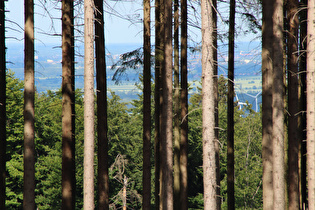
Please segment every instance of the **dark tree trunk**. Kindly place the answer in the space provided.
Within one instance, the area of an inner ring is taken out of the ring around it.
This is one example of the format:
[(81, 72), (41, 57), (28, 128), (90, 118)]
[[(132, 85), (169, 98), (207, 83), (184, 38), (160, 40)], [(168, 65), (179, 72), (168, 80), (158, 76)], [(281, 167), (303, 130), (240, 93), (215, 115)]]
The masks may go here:
[(296, 15), (298, 11), (298, 6), (299, 2), (296, 0), (288, 0), (288, 7), (287, 11), (289, 32), (287, 36), (288, 42), (288, 81), (288, 144), (288, 195), (289, 209), (295, 210), (300, 208), (299, 200), (300, 198), (299, 191), (299, 142), (302, 142), (299, 138), (298, 120), (299, 108), (296, 103), (299, 99), (299, 92), (298, 69), (298, 28), (299, 24), (298, 15)]
[(144, 210), (149, 210), (151, 203), (151, 62), (150, 64), (151, 56), (151, 51), (150, 34), (151, 36), (150, 27), (150, 0), (143, 0), (144, 16), (144, 23), (143, 21), (144, 29), (143, 35), (144, 43), (143, 41), (144, 57), (143, 82), (143, 95), (144, 99), (143, 104), (143, 203), (142, 205)]
[(187, 20), (188, 22), (187, 15), (187, 0), (181, 0), (181, 57), (180, 59), (181, 71), (181, 127), (180, 136), (181, 134), (180, 143), (180, 172), (181, 176), (180, 187), (180, 198), (181, 210), (188, 210), (188, 175), (187, 171), (188, 157), (188, 102), (188, 84), (187, 77), (188, 79), (187, 70)]
[(97, 127), (98, 149), (98, 209), (103, 210), (109, 210), (109, 186), (108, 163), (108, 140), (107, 133), (108, 129), (107, 116), (107, 92), (106, 69), (105, 46), (104, 23), (104, 17), (103, 0), (95, 0), (95, 5), (97, 9), (95, 16), (96, 21), (95, 22), (95, 43), (96, 65), (96, 72), (97, 94)]
[(6, 191), (5, 177), (6, 169), (6, 72), (5, 39), (5, 6), (4, 1), (0, 1), (0, 158), (0, 209), (5, 209)]
[(228, 73), (228, 102), (227, 107), (228, 105), (227, 114), (227, 153), (227, 189), (228, 205), (228, 209), (231, 210), (235, 209), (234, 183), (234, 45), (235, 23), (235, 0), (230, 1), (229, 34), (229, 44)]
[(180, 210), (181, 207), (180, 202), (180, 175), (181, 177), (180, 170), (180, 137), (181, 139), (180, 132), (180, 117), (181, 119), (180, 110), (180, 95), (179, 72), (179, 2), (178, 0), (174, 0), (174, 209), (176, 210)]
[(73, 0), (63, 0), (62, 3), (62, 152), (62, 209), (75, 209), (75, 182), (76, 184), (75, 175), (75, 107), (75, 101), (74, 78), (74, 42), (73, 9)]
[(164, 5), (163, 7), (164, 0), (156, 0), (155, 3), (155, 91), (154, 95), (155, 101), (155, 123), (154, 150), (155, 156), (154, 154), (155, 162), (155, 208), (156, 210), (160, 209), (161, 205), (160, 200), (161, 187), (162, 179), (161, 180), (162, 175), (161, 160), (160, 158), (161, 154), (161, 119), (162, 107), (163, 99), (161, 89), (162, 91), (162, 84), (161, 86), (162, 81), (161, 76), (162, 70), (164, 63), (163, 64), (164, 56), (164, 27), (163, 23), (164, 17)]
[(25, 86), (24, 93), (24, 180), (23, 203), (23, 209), (28, 210), (35, 210), (35, 154), (34, 131), (34, 98), (35, 94), (34, 79), (34, 4), (33, 0), (25, 0), (25, 35), (24, 39), (25, 45), (25, 51), (24, 74), (24, 82)]
[[(299, 101), (300, 110), (302, 111), (302, 115), (299, 115), (299, 122), (300, 146), (299, 164), (300, 164), (300, 209), (304, 210), (307, 209), (307, 185), (306, 176), (307, 178), (306, 169), (306, 159), (307, 155), (306, 144), (306, 105), (306, 54), (307, 56), (306, 48), (307, 20), (307, 10), (303, 9), (300, 13), (300, 51), (305, 53), (301, 53), (299, 61), (299, 80), (300, 84)], [(302, 0), (300, 4), (302, 8), (307, 8), (307, 0)]]

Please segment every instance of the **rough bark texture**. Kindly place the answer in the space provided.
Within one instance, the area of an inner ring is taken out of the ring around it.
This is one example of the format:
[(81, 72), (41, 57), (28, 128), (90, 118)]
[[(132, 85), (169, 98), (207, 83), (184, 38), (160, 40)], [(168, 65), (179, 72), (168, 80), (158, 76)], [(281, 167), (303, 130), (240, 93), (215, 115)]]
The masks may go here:
[(308, 210), (315, 210), (315, 108), (314, 104), (315, 96), (315, 53), (314, 55), (315, 49), (315, 1), (309, 0), (308, 3), (308, 16), (307, 21), (308, 19), (307, 34), (307, 161), (308, 183)]
[(216, 76), (215, 69), (216, 64), (214, 58), (215, 49), (213, 44), (215, 37), (213, 36), (215, 28), (215, 24), (213, 16), (213, 12), (212, 8), (213, 4), (212, 0), (201, 0), (202, 36), (202, 104), (202, 113), (203, 129), (202, 133), (203, 143), (203, 157), (204, 191), (204, 210), (217, 209), (217, 199), (219, 195), (217, 195), (217, 179), (216, 150), (216, 141), (217, 143), (216, 134), (216, 105), (215, 96), (216, 94), (215, 81), (214, 77)]
[(228, 105), (227, 114), (227, 153), (227, 189), (228, 205), (228, 209), (231, 210), (235, 209), (234, 183), (234, 44), (235, 22), (235, 0), (230, 0), (229, 35), (229, 44), (228, 74), (228, 102), (227, 107)]
[(23, 203), (23, 209), (28, 210), (35, 210), (35, 153), (34, 130), (34, 97), (35, 93), (34, 80), (34, 4), (33, 0), (25, 0), (25, 32), (24, 39), (25, 45), (24, 78), (25, 89), (24, 90), (24, 180)]
[(273, 2), (273, 42), (273, 70), (272, 101), (272, 106), (273, 110), (272, 114), (273, 122), (273, 179), (274, 203), (274, 209), (285, 209), (285, 178), (284, 145), (284, 104), (283, 95), (284, 91), (283, 76), (283, 0), (277, 0)]
[(108, 129), (107, 118), (107, 93), (106, 70), (105, 47), (104, 22), (104, 17), (103, 0), (95, 0), (95, 4), (97, 11), (95, 14), (95, 19), (98, 21), (95, 21), (95, 43), (96, 65), (96, 71), (97, 93), (97, 126), (98, 148), (98, 209), (103, 210), (109, 210), (109, 186), (108, 163), (108, 140), (107, 133)]
[(187, 15), (187, 0), (181, 0), (181, 55), (180, 59), (181, 71), (181, 126), (180, 136), (181, 134), (180, 143), (180, 172), (181, 176), (180, 193), (180, 198), (181, 210), (188, 210), (188, 174), (187, 170), (188, 160), (188, 82), (187, 77), (188, 79), (187, 62), (187, 20), (188, 22)]
[(73, 0), (63, 0), (62, 3), (62, 152), (62, 209), (75, 209), (75, 182), (76, 184), (75, 175), (75, 118), (75, 104), (74, 100), (75, 96), (74, 83), (74, 47), (73, 4)]
[(83, 185), (84, 193), (84, 210), (90, 209), (94, 209), (94, 44), (93, 46), (94, 39), (93, 35), (94, 15), (93, 4), (92, 0), (85, 0), (84, 3), (84, 53), (85, 57), (84, 62), (84, 187)]
[(6, 165), (6, 67), (5, 44), (5, 6), (4, 1), (0, 1), (0, 158), (0, 209), (5, 209), (5, 203), (6, 195), (5, 191), (6, 187), (5, 181)]
[(181, 209), (180, 200), (180, 145), (180, 116), (181, 118), (180, 111), (180, 96), (179, 73), (179, 4), (178, 6), (179, 2), (178, 0), (174, 0), (174, 209), (179, 210)]
[(172, 1), (165, 1), (165, 23), (165, 31), (164, 41), (165, 45), (164, 52), (164, 67), (162, 71), (162, 89), (163, 95), (162, 118), (161, 137), (162, 151), (161, 155), (162, 175), (162, 187), (161, 191), (162, 209), (173, 209), (173, 144), (172, 140), (173, 136), (172, 127), (172, 118), (173, 114), (172, 107), (172, 93), (173, 89), (172, 80), (173, 57), (172, 36)]
[(143, 99), (144, 97), (143, 106), (143, 190), (142, 195), (143, 199), (142, 206), (144, 210), (149, 210), (151, 203), (151, 62), (151, 51), (150, 34), (151, 36), (150, 27), (150, 0), (143, 0), (143, 14), (144, 18), (143, 27), (144, 30), (143, 35), (144, 62), (143, 75)]
[(289, 209), (296, 210), (294, 209), (299, 209), (300, 205), (299, 202), (300, 198), (299, 191), (299, 163), (298, 165), (299, 157), (299, 142), (301, 142), (298, 132), (299, 132), (298, 123), (299, 106), (297, 104), (299, 97), (298, 65), (298, 30), (299, 22), (297, 14), (299, 1), (295, 0), (288, 0), (288, 7), (287, 11), (289, 23), (289, 32), (287, 36), (288, 42), (288, 108), (288, 171), (288, 197)]
[(272, 71), (273, 67), (272, 60), (272, 44), (271, 40), (273, 39), (272, 26), (272, 0), (266, 0), (262, 2), (263, 13), (262, 30), (262, 102), (262, 123), (263, 127), (262, 134), (262, 148), (263, 170), (263, 209), (268, 210), (273, 209), (273, 162), (272, 139), (272, 84)]

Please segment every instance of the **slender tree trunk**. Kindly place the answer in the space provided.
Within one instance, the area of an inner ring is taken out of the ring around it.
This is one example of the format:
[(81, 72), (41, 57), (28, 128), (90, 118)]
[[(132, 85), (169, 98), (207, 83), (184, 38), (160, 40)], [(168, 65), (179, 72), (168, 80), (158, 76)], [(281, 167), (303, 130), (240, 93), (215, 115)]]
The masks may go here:
[(215, 28), (215, 24), (213, 16), (213, 12), (212, 8), (213, 4), (212, 0), (201, 0), (202, 36), (202, 104), (202, 113), (203, 129), (202, 133), (203, 141), (203, 152), (204, 196), (204, 210), (217, 209), (217, 182), (217, 165), (212, 163), (216, 163), (216, 130), (216, 102), (215, 100), (216, 90), (214, 77), (217, 76), (215, 71), (216, 65), (214, 58), (215, 49), (213, 45), (215, 37), (213, 36)]
[(268, 210), (273, 209), (273, 161), (272, 138), (272, 77), (273, 66), (272, 53), (272, 43), (273, 37), (272, 26), (273, 22), (272, 17), (272, 0), (266, 0), (262, 2), (263, 13), (262, 30), (262, 102), (262, 123), (263, 127), (262, 134), (262, 148), (263, 170), (263, 209)]
[(179, 72), (179, 2), (178, 0), (174, 0), (174, 209), (179, 210), (180, 210), (181, 207), (180, 202), (180, 175), (181, 177), (180, 170), (180, 137), (181, 139), (180, 132), (180, 117), (181, 119), (180, 110), (180, 95)]
[(164, 44), (165, 42), (164, 55), (164, 67), (162, 73), (162, 89), (163, 95), (162, 118), (161, 138), (162, 150), (161, 157), (163, 157), (161, 161), (162, 165), (162, 187), (161, 191), (162, 209), (173, 209), (173, 149), (172, 144), (173, 146), (172, 118), (173, 114), (172, 107), (172, 93), (173, 89), (172, 80), (173, 57), (172, 40), (172, 1), (169, 0), (164, 2), (165, 10), (165, 23), (164, 21), (165, 27), (165, 36)]
[(151, 34), (150, 29), (150, 0), (144, 0), (143, 3), (144, 10), (143, 11), (144, 20), (143, 24), (144, 30), (143, 35), (144, 43), (143, 41), (144, 57), (143, 82), (143, 94), (144, 99), (143, 104), (143, 202), (142, 206), (144, 210), (149, 210), (151, 205), (151, 60), (151, 45), (150, 38)]
[(161, 122), (162, 122), (161, 118), (162, 110), (163, 99), (162, 92), (162, 81), (161, 76), (164, 63), (164, 26), (163, 22), (164, 18), (164, 0), (156, 0), (155, 3), (155, 91), (154, 95), (155, 101), (155, 138), (154, 142), (155, 158), (155, 208), (156, 210), (160, 209), (162, 205), (160, 197), (161, 193), (162, 175), (161, 158), (161, 130), (162, 126)]
[(288, 112), (289, 110), (288, 121), (289, 125), (288, 126), (288, 166), (288, 193), (289, 209), (296, 210), (294, 209), (299, 209), (300, 205), (299, 198), (300, 200), (299, 189), (299, 163), (298, 165), (299, 157), (299, 142), (301, 141), (299, 138), (298, 120), (299, 108), (296, 103), (299, 99), (299, 93), (298, 70), (298, 30), (299, 22), (297, 13), (299, 1), (295, 0), (289, 0), (288, 3), (288, 18), (289, 22), (288, 45)]
[(308, 210), (315, 210), (315, 108), (314, 104), (315, 96), (315, 53), (314, 55), (315, 49), (315, 1), (309, 0), (308, 3), (308, 16), (307, 21), (308, 19), (307, 32), (307, 161), (308, 183)]
[(5, 209), (6, 191), (5, 192), (6, 186), (5, 182), (6, 166), (6, 61), (5, 50), (6, 52), (5, 45), (5, 6), (4, 1), (0, 1), (0, 57), (0, 158), (0, 209)]
[(234, 45), (235, 23), (235, 0), (230, 1), (229, 36), (229, 48), (228, 71), (228, 96), (227, 123), (228, 121), (227, 130), (227, 185), (228, 207), (229, 210), (235, 209), (234, 185)]
[(25, 86), (24, 91), (24, 181), (23, 204), (23, 209), (28, 210), (35, 210), (35, 153), (34, 130), (34, 97), (35, 93), (34, 80), (34, 4), (33, 0), (25, 0), (25, 35), (24, 39), (25, 45), (25, 51), (24, 74), (24, 82)]
[(98, 209), (103, 210), (109, 210), (109, 186), (108, 163), (108, 140), (107, 133), (108, 129), (107, 116), (107, 91), (106, 70), (105, 47), (104, 22), (104, 17), (103, 0), (95, 0), (95, 4), (97, 11), (95, 14), (95, 19), (98, 21), (95, 21), (95, 43), (96, 65), (96, 71), (97, 93), (97, 125), (98, 147)]
[(74, 84), (74, 51), (73, 8), (73, 0), (63, 0), (62, 3), (62, 151), (63, 149), (62, 156), (62, 209), (75, 209), (75, 139), (74, 131), (75, 127), (75, 120), (74, 99), (75, 95)]
[(181, 178), (180, 176), (181, 181), (180, 186), (180, 198), (181, 210), (188, 210), (188, 174), (187, 170), (188, 160), (188, 151), (187, 153), (188, 147), (188, 82), (187, 77), (188, 79), (187, 72), (187, 19), (188, 21), (187, 14), (187, 0), (181, 0), (181, 49), (180, 47), (181, 53), (180, 61), (181, 69), (181, 126), (180, 136), (181, 134), (180, 143), (180, 170)]
[(273, 121), (273, 179), (274, 203), (274, 209), (285, 209), (285, 183), (284, 142), (284, 106), (283, 95), (284, 91), (283, 76), (283, 0), (277, 0), (273, 2), (274, 6), (273, 11), (273, 64), (273, 85), (272, 105), (273, 111), (272, 115)]
[[(305, 53), (301, 53), (299, 61), (299, 80), (300, 84), (299, 97), (299, 102), (300, 110), (302, 111), (302, 115), (299, 115), (299, 119), (300, 149), (299, 163), (300, 173), (300, 200), (301, 202), (300, 209), (305, 210), (307, 205), (307, 184), (306, 178), (307, 180), (306, 169), (306, 159), (307, 155), (306, 148), (306, 54), (307, 56), (306, 47), (307, 23), (306, 19), (307, 19), (307, 9), (302, 9), (300, 13), (300, 51)], [(299, 3), (301, 8), (307, 8), (307, 0), (303, 0)]]
[(94, 209), (94, 47), (93, 43), (94, 41), (93, 32), (94, 19), (93, 0), (85, 0), (84, 3), (84, 52), (85, 56), (84, 63), (84, 188), (84, 210)]

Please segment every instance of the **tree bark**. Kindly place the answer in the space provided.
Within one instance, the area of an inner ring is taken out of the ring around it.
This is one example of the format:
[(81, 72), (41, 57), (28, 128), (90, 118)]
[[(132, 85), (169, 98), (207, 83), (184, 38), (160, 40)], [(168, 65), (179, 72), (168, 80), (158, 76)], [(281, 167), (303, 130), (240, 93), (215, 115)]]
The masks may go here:
[(94, 209), (94, 47), (93, 43), (94, 41), (93, 32), (94, 19), (93, 0), (85, 0), (84, 3), (84, 56), (85, 54), (84, 63), (84, 187), (83, 185), (84, 193), (84, 210)]
[(143, 202), (142, 206), (144, 210), (149, 210), (151, 203), (151, 60), (151, 47), (150, 38), (151, 34), (150, 29), (150, 0), (143, 0), (144, 15), (143, 13), (144, 19), (143, 26), (144, 30), (143, 35), (144, 62), (143, 75), (143, 95), (144, 99), (143, 104)]
[(180, 170), (181, 178), (180, 176), (181, 181), (180, 188), (180, 198), (181, 210), (188, 210), (188, 174), (187, 170), (188, 160), (188, 105), (188, 82), (187, 77), (188, 79), (187, 73), (188, 75), (187, 66), (187, 20), (188, 22), (187, 13), (187, 0), (181, 0), (181, 49), (180, 47), (181, 53), (180, 59), (181, 71), (181, 127), (180, 136), (181, 134), (180, 141)]
[(165, 45), (164, 52), (164, 67), (162, 71), (162, 89), (163, 95), (162, 118), (161, 138), (162, 150), (161, 157), (163, 157), (161, 161), (162, 165), (162, 190), (161, 188), (162, 209), (173, 209), (173, 146), (172, 118), (173, 114), (172, 107), (172, 93), (173, 89), (172, 80), (173, 57), (172, 40), (172, 1), (169, 0), (164, 2), (165, 10), (165, 20), (164, 24), (165, 26), (164, 33), (165, 31), (164, 40)]
[(216, 83), (214, 78), (216, 76), (216, 65), (214, 57), (216, 49), (213, 44), (215, 39), (214, 34), (216, 24), (213, 17), (213, 10), (214, 2), (211, 0), (201, 0), (201, 11), (202, 25), (201, 29), (202, 33), (202, 113), (203, 129), (202, 133), (203, 143), (203, 152), (204, 196), (204, 209), (207, 210), (218, 209), (217, 201), (218, 197), (217, 192), (218, 185), (217, 176), (217, 169), (218, 167), (216, 159), (216, 144), (218, 140), (216, 137), (216, 101), (217, 87), (215, 87)]
[(0, 57), (0, 158), (0, 209), (5, 209), (6, 191), (6, 186), (5, 182), (6, 172), (6, 59), (5, 50), (6, 52), (5, 43), (5, 6), (4, 1), (0, 1)]
[(262, 2), (263, 13), (262, 30), (262, 102), (262, 123), (263, 127), (262, 134), (262, 148), (263, 170), (263, 209), (268, 210), (273, 209), (273, 161), (272, 138), (272, 77), (273, 66), (272, 53), (272, 42), (273, 38), (272, 25), (272, 8), (273, 0), (266, 0)]
[(274, 209), (285, 209), (285, 183), (284, 142), (284, 101), (283, 95), (284, 91), (283, 76), (283, 0), (277, 0), (273, 2), (273, 36), (273, 66), (272, 103), (273, 113), (272, 111), (273, 125), (272, 135), (273, 137), (273, 180), (274, 202)]
[(25, 28), (24, 41), (25, 45), (24, 78), (24, 86), (25, 84), (24, 93), (24, 180), (23, 203), (23, 209), (28, 210), (35, 210), (35, 158), (34, 125), (34, 97), (35, 93), (34, 80), (34, 4), (33, 0), (25, 0)]
[(180, 169), (180, 137), (181, 139), (180, 132), (180, 117), (181, 119), (180, 110), (180, 95), (179, 72), (179, 2), (178, 0), (174, 0), (174, 209), (179, 210), (180, 210), (181, 206), (180, 201), (180, 176), (181, 178)]
[(160, 209), (162, 205), (160, 197), (161, 193), (162, 174), (161, 159), (161, 127), (162, 129), (161, 122), (162, 106), (163, 102), (162, 89), (162, 81), (161, 76), (164, 63), (163, 61), (164, 59), (164, 26), (163, 22), (164, 18), (164, 0), (156, 0), (155, 3), (155, 91), (154, 95), (155, 101), (155, 129), (154, 150), (155, 156), (154, 154), (155, 162), (155, 208), (156, 210)]
[(75, 109), (75, 105), (74, 74), (74, 36), (73, 13), (73, 0), (63, 0), (62, 3), (62, 152), (62, 209), (75, 209), (75, 182), (76, 184), (75, 175)]
[(311, 0), (308, 0), (308, 16), (307, 21), (308, 19), (307, 32), (307, 162), (308, 184), (308, 210), (315, 210), (315, 108), (314, 104), (315, 96), (315, 53), (314, 55), (315, 49), (315, 2)]
[(299, 137), (298, 121), (299, 107), (295, 104), (299, 99), (299, 92), (298, 69), (298, 29), (299, 25), (298, 14), (297, 16), (299, 2), (296, 0), (289, 0), (288, 5), (287, 14), (289, 23), (288, 44), (288, 113), (289, 111), (288, 120), (288, 195), (289, 209), (296, 210), (294, 209), (299, 209), (300, 205), (299, 184), (299, 143), (301, 140)]
[(227, 107), (228, 105), (227, 114), (227, 153), (227, 189), (228, 205), (228, 209), (231, 210), (235, 209), (234, 183), (234, 44), (235, 22), (235, 0), (230, 0), (229, 34), (229, 46), (228, 69), (228, 102)]
[(96, 65), (96, 71), (97, 93), (97, 125), (98, 147), (98, 210), (109, 210), (109, 186), (108, 163), (108, 140), (107, 133), (108, 129), (107, 116), (107, 91), (106, 70), (105, 47), (104, 22), (104, 17), (103, 0), (95, 0), (95, 4), (97, 11), (95, 14), (95, 19), (98, 21), (95, 21), (95, 43)]
[[(302, 113), (299, 117), (299, 122), (300, 146), (299, 164), (300, 172), (300, 200), (301, 206), (300, 204), (300, 209), (305, 210), (307, 205), (307, 188), (306, 161), (307, 157), (306, 146), (306, 106), (306, 58), (307, 53), (306, 50), (307, 42), (306, 44), (307, 28), (307, 10), (305, 9), (300, 12), (300, 33), (299, 37), (300, 41), (300, 51), (305, 53), (301, 53), (299, 61), (299, 80), (300, 84), (299, 97), (299, 106)], [(300, 7), (305, 8), (307, 7), (307, 0), (302, 0), (300, 3)]]

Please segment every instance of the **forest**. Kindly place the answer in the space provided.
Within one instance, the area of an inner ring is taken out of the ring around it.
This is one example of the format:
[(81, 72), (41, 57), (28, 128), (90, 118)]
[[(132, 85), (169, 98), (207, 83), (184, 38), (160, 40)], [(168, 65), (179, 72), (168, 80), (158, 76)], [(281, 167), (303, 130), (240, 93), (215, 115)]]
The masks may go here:
[[(104, 13), (108, 12), (108, 4), (102, 0), (75, 1), (71, 0), (24, 0), (24, 81), (18, 79), (7, 66), (6, 52), (7, 30), (15, 30), (6, 26), (6, 0), (0, 0), (0, 205), (0, 209), (161, 209), (165, 210), (178, 209), (266, 209), (315, 210), (315, 48), (315, 0), (238, 0), (223, 1), (211, 0), (192, 1), (182, 0), (143, 0), (141, 21), (143, 46), (139, 49), (121, 54), (118, 62), (111, 67), (114, 72), (112, 79), (118, 82), (130, 70), (141, 70), (136, 88), (140, 90), (137, 98), (128, 103), (107, 87), (105, 24)], [(60, 22), (62, 26), (60, 34), (47, 31), (47, 35), (60, 36), (62, 57), (61, 88), (56, 91), (37, 92), (35, 85), (35, 47), (36, 43), (34, 21), (36, 2), (44, 7), (52, 2), (61, 13)], [(240, 107), (235, 98), (235, 39), (246, 34), (256, 34), (261, 41), (262, 106), (257, 113), (250, 104)], [(187, 54), (189, 50), (200, 52), (202, 73), (198, 90), (189, 95), (190, 85), (187, 78), (189, 74)], [(76, 88), (76, 44), (80, 39), (84, 44), (84, 89)], [(228, 45), (226, 75), (219, 75), (219, 45)], [(201, 42), (192, 40), (190, 34), (194, 29), (201, 32)]]

